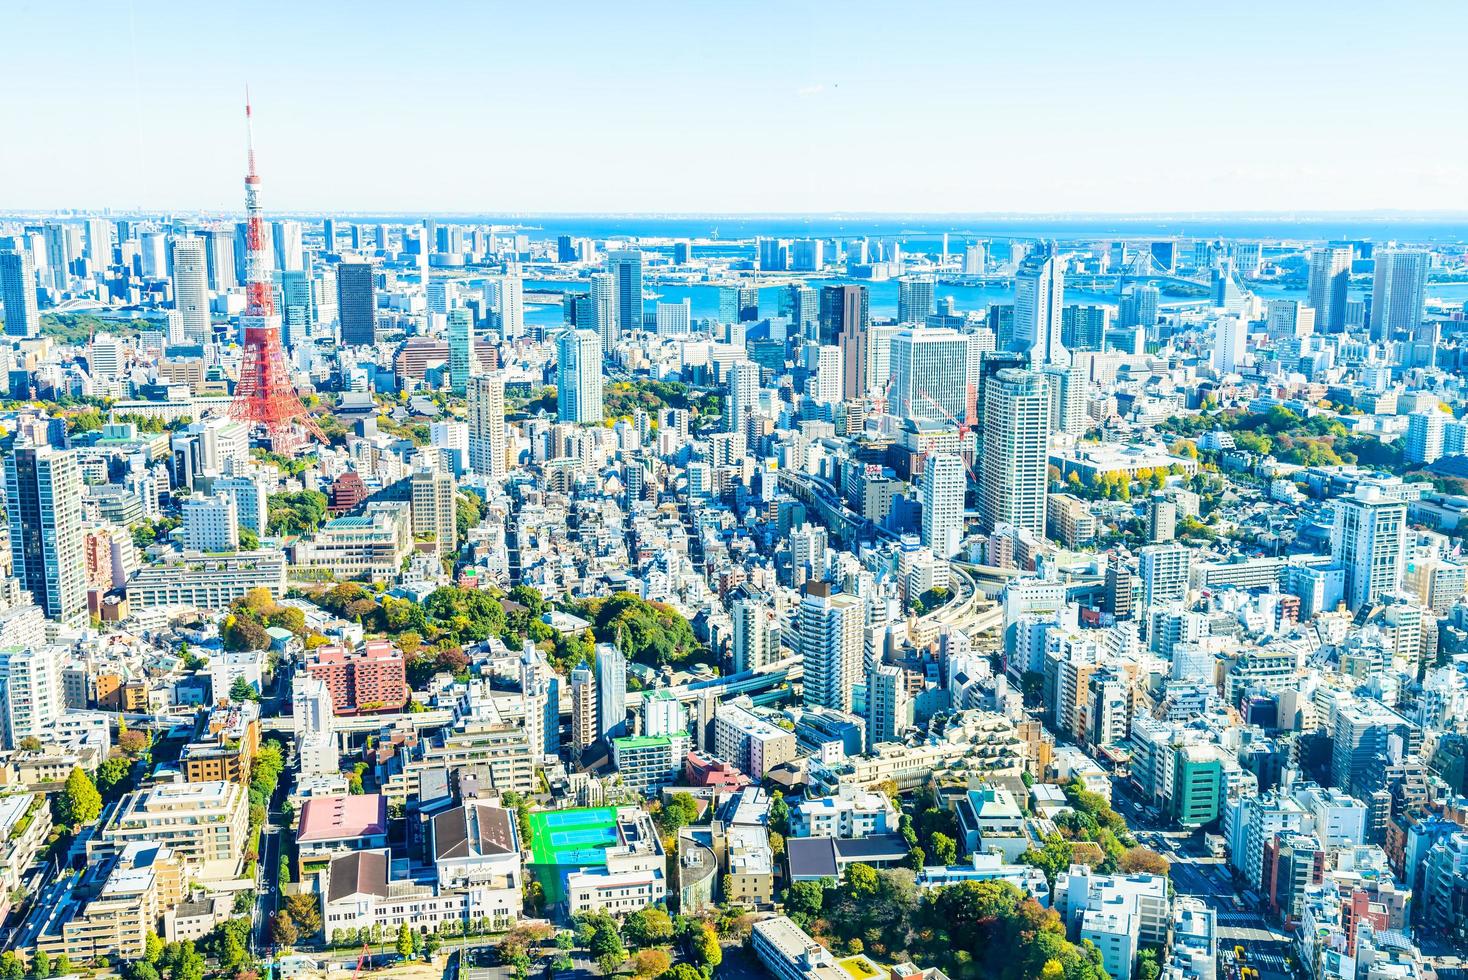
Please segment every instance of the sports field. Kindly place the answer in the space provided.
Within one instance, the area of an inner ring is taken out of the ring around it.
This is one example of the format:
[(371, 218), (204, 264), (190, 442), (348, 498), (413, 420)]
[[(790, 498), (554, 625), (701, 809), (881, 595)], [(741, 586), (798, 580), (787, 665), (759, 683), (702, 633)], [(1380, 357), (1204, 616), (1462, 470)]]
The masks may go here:
[(582, 866), (605, 864), (604, 849), (616, 843), (616, 809), (608, 807), (531, 812), (530, 817), (532, 836), (532, 865)]

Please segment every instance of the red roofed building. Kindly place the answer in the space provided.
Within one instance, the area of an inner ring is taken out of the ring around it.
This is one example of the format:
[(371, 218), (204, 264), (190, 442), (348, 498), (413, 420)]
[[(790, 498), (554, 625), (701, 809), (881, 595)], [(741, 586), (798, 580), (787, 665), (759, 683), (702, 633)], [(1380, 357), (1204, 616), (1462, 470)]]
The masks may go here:
[(335, 714), (339, 715), (388, 710), (397, 712), (407, 702), (409, 693), (405, 672), (405, 661), (402, 653), (388, 640), (372, 640), (355, 651), (334, 645), (320, 647), (308, 655), (307, 674), (325, 681), (331, 693)]
[(299, 870), (302, 877), (322, 871), (333, 856), (359, 850), (388, 847), (388, 823), (386, 798), (379, 794), (310, 797), (304, 803), (297, 832)]
[(749, 777), (732, 765), (716, 757), (703, 755), (690, 750), (685, 759), (685, 773), (687, 781), (691, 786), (713, 788), (717, 790), (736, 790), (750, 784)]

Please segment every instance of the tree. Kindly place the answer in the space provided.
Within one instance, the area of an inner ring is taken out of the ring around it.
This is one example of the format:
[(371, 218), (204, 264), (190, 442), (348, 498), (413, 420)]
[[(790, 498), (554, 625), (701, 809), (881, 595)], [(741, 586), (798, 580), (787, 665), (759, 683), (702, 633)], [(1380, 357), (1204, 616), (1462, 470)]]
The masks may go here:
[(820, 915), (824, 899), (824, 890), (820, 882), (806, 880), (796, 882), (790, 885), (786, 892), (784, 903), (786, 912), (793, 917), (798, 915), (806, 917), (808, 921)]
[(26, 971), (19, 958), (18, 954), (11, 950), (7, 950), (0, 954), (0, 980), (23, 980)]
[(955, 839), (943, 833), (934, 833), (930, 839), (930, 849), (935, 863), (941, 865), (951, 865), (957, 863), (957, 849)]
[(62, 791), (57, 797), (57, 821), (69, 827), (75, 828), (91, 823), (99, 817), (102, 809), (102, 799), (92, 781), (80, 767), (73, 767)]
[(859, 899), (865, 898), (876, 894), (878, 886), (878, 878), (876, 870), (869, 865), (861, 863), (855, 863), (847, 867), (845, 886), (849, 893)]
[(400, 926), (397, 937), (396, 945), (396, 949), (399, 956), (404, 959), (411, 958), (413, 951), (413, 944), (411, 932), (407, 924), (403, 922)]
[(309, 937), (314, 935), (322, 929), (322, 923), (320, 909), (317, 896), (312, 893), (305, 893), (286, 897), (286, 909), (303, 936)]
[(145, 945), (144, 960), (151, 964), (158, 964), (164, 949), (164, 942), (156, 933), (150, 930), (145, 937)]
[(611, 976), (627, 957), (627, 951), (617, 930), (615, 922), (608, 915), (594, 920), (591, 937), (587, 947), (592, 956), (597, 962), (603, 974)]
[(781, 791), (775, 790), (771, 792), (768, 814), (768, 826), (773, 831), (786, 836), (789, 832), (789, 824), (790, 808)]
[(292, 946), (299, 940), (299, 932), (287, 911), (283, 909), (277, 912), (272, 922), (272, 936), (275, 944), (285, 946)]
[(686, 792), (674, 793), (657, 814), (659, 828), (665, 834), (672, 834), (680, 828), (689, 824), (698, 816), (697, 804), (692, 795)]
[[(642, 948), (666, 944), (673, 937), (673, 926), (671, 918), (665, 909), (655, 906), (650, 906), (627, 915), (622, 932), (627, 944), (633, 948)], [(663, 969), (659, 969), (654, 973), (661, 973)]]
[(1144, 846), (1138, 845), (1126, 849), (1118, 860), (1118, 870), (1123, 874), (1144, 873), (1166, 876), (1170, 873), (1170, 862), (1160, 854)]
[(695, 967), (686, 963), (677, 963), (658, 976), (657, 980), (706, 980), (703, 974)]
[(60, 977), (66, 976), (72, 973), (72, 966), (68, 954), (62, 951), (57, 957), (53, 965), (53, 975)]
[(113, 793), (121, 788), (130, 775), (132, 764), (129, 759), (122, 757), (115, 757), (105, 760), (99, 767), (97, 774), (96, 785), (102, 797), (110, 797)]
[(241, 550), (251, 551), (259, 549), (259, 539), (257, 533), (252, 529), (243, 527), (239, 529), (239, 546)]
[(39, 949), (32, 960), (30, 975), (38, 980), (45, 980), (52, 975), (52, 968), (49, 954), (43, 949)]
[(636, 954), (633, 960), (634, 973), (639, 977), (651, 978), (659, 976), (669, 969), (671, 963), (671, 959), (667, 952), (661, 949), (651, 948), (642, 950)]
[(710, 976), (722, 962), (722, 951), (716, 934), (713, 929), (703, 925), (692, 937), (689, 944), (689, 957)]
[(240, 675), (236, 677), (229, 692), (230, 701), (238, 704), (248, 700), (257, 701), (261, 699), (259, 693), (254, 687), (244, 676)]

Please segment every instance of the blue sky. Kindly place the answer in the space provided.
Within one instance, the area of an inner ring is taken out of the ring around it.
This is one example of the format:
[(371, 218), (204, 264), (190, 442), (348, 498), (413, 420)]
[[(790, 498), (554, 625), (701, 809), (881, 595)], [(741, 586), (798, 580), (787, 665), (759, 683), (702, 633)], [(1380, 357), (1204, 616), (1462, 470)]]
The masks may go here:
[(521, 212), (1103, 212), (1468, 210), (1468, 141), (1461, 72), (1468, 4), (1307, 0), (1221, 3), (664, 3), (230, 2), (8, 0), (0, 19), (6, 70), (0, 84), (1, 208), (237, 208), (243, 164), (242, 91), (250, 83), (256, 108), (256, 140), (268, 209)]

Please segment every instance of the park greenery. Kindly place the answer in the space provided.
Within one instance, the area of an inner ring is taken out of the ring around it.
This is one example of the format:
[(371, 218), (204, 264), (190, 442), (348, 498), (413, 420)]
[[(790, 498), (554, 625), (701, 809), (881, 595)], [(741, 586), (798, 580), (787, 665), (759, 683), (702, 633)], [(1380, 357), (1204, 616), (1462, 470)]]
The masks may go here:
[(1208, 432), (1219, 431), (1231, 433), (1236, 448), (1263, 456), (1272, 456), (1281, 462), (1305, 466), (1354, 464), (1395, 473), (1403, 471), (1402, 449), (1399, 442), (1386, 443), (1372, 435), (1353, 433), (1337, 415), (1325, 413), (1304, 417), (1289, 408), (1276, 405), (1266, 412), (1228, 411), (1167, 419), (1159, 429), (1187, 441), (1185, 445), (1192, 445), (1191, 439)]
[(629, 659), (652, 666), (684, 664), (706, 655), (687, 620), (673, 608), (622, 591), (609, 597), (566, 603), (565, 610), (590, 622), (590, 631), (561, 632), (541, 619), (554, 606), (529, 586), (516, 586), (506, 593), (495, 590), (443, 586), (430, 593), (421, 604), (388, 595), (358, 583), (342, 583), (307, 594), (310, 601), (336, 616), (362, 625), (367, 632), (393, 637), (405, 654), (410, 684), (418, 689), (440, 670), (463, 676), (469, 663), (461, 648), (495, 637), (516, 650), (528, 640), (546, 651), (554, 667), (564, 672), (582, 663), (593, 664), (596, 642), (614, 643)]
[(826, 942), (838, 955), (864, 953), (882, 961), (911, 961), (940, 968), (954, 980), (1106, 980), (1099, 952), (1090, 943), (1071, 944), (1059, 916), (1004, 881), (968, 882), (924, 892), (916, 887), (913, 872), (905, 868), (878, 870), (862, 863), (849, 866), (843, 881), (797, 882), (786, 891), (785, 910), (792, 920)]
[(99, 335), (106, 334), (129, 337), (138, 335), (141, 331), (162, 329), (160, 324), (146, 319), (136, 318), (129, 321), (106, 319), (87, 313), (49, 313), (41, 315), (40, 330), (42, 336), (53, 338), (62, 344), (75, 345), (85, 344), (95, 334)]
[(306, 640), (307, 632), (304, 615), (298, 608), (277, 604), (267, 588), (254, 588), (233, 603), (222, 624), (221, 636), (224, 649), (232, 651), (266, 650), (272, 643), (267, 628), (279, 628), (288, 630), (301, 640)]
[(322, 492), (311, 490), (275, 493), (268, 497), (267, 504), (268, 519), (267, 526), (269, 533), (286, 535), (310, 533), (319, 528), (326, 519), (328, 511), (328, 500)]

